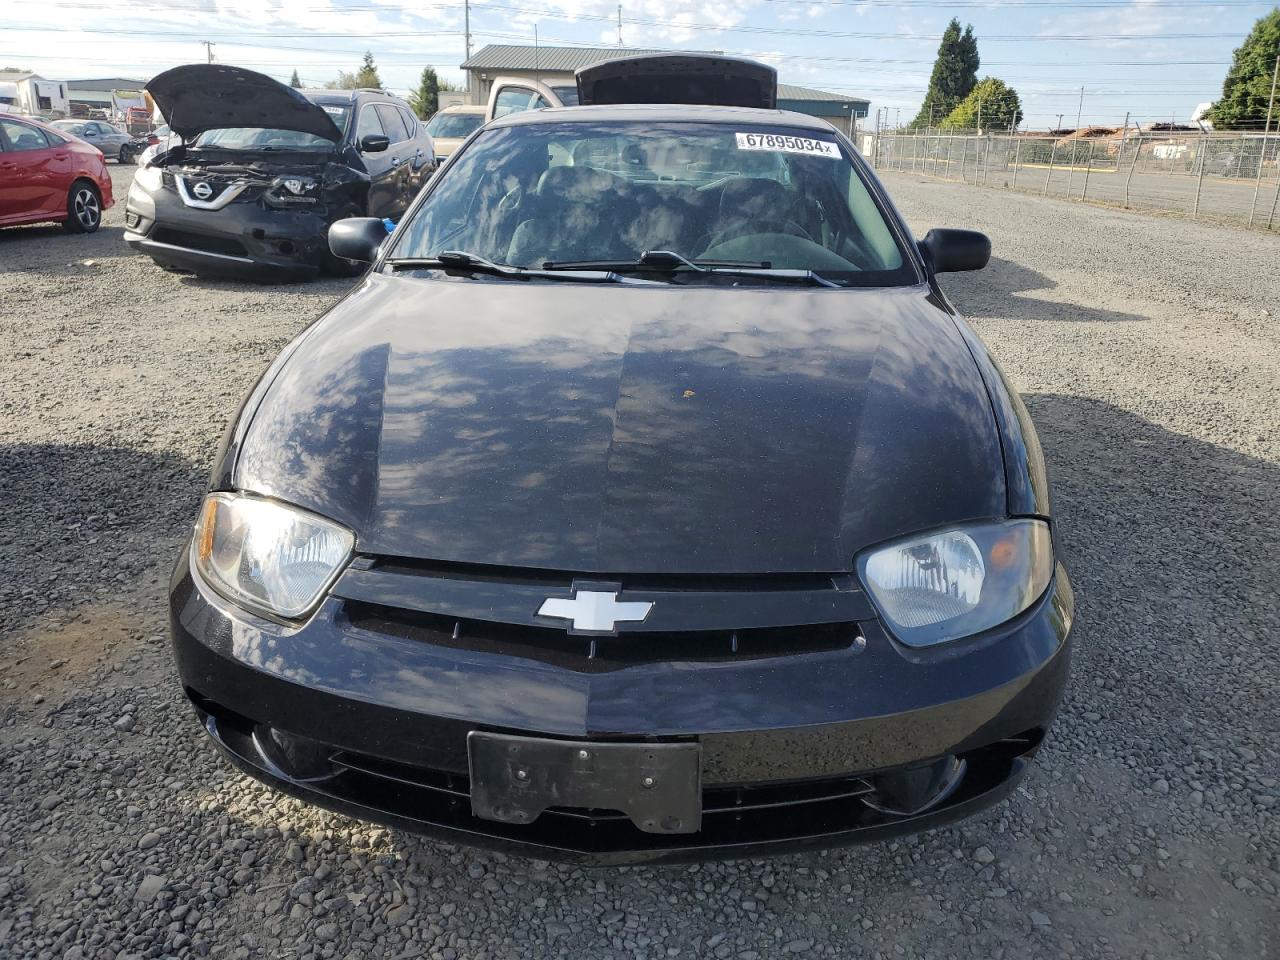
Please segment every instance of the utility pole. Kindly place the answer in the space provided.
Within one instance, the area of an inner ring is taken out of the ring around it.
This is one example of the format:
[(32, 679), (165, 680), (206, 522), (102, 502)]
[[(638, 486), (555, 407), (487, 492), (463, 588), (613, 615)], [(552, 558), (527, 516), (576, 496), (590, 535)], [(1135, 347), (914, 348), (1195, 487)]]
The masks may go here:
[(618, 44), (621, 48), (624, 44), (622, 30), (622, 4), (618, 2), (617, 9)]
[(208, 41), (202, 41), (203, 44), (206, 48), (207, 63), (212, 64), (214, 61), (214, 56), (212, 52), (212, 48), (217, 45)]
[(464, 31), (465, 53), (465, 59), (470, 59), (472, 46), (471, 41), (471, 36), (469, 24), (469, 0), (464, 0)]
[(1256, 207), (1268, 144), (1277, 87), (1277, 81), (1280, 77), (1280, 55), (1278, 55), (1273, 70), (1273, 77), (1264, 133), (1255, 184), (1255, 190), (1250, 210), (1249, 225), (1253, 225)]

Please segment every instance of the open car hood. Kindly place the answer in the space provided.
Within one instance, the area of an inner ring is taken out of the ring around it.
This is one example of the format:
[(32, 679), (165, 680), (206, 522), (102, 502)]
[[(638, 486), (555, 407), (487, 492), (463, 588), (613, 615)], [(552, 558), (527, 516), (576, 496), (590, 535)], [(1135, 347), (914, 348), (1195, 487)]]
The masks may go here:
[(742, 59), (703, 54), (680, 55), (651, 54), (612, 60), (579, 69), (575, 73), (581, 104), (698, 104), (776, 109), (777, 83), (776, 70), (764, 64)]
[(337, 142), (342, 139), (342, 134), (322, 107), (310, 101), (298, 91), (260, 73), (233, 66), (218, 64), (190, 64), (171, 69), (156, 76), (146, 87), (173, 132), (189, 141), (206, 130), (235, 127), (290, 130), (307, 133)]

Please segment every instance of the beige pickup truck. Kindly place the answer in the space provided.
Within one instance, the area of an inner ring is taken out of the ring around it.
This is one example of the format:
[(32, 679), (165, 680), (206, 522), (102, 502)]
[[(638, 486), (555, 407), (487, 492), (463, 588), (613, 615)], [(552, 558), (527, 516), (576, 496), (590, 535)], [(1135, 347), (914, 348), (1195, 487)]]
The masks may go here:
[(492, 86), (486, 112), (486, 122), (509, 114), (534, 109), (578, 105), (578, 88), (572, 83), (545, 84), (537, 80), (515, 77), (497, 77)]

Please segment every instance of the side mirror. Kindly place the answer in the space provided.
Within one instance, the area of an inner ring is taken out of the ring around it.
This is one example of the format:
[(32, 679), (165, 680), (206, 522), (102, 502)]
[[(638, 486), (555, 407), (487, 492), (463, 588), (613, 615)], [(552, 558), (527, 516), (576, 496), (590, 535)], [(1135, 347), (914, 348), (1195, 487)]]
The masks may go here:
[(362, 138), (360, 142), (360, 151), (366, 153), (374, 153), (386, 151), (390, 145), (390, 140), (388, 136), (370, 134)]
[(388, 232), (382, 219), (370, 217), (357, 217), (338, 220), (330, 226), (328, 236), (329, 248), (333, 255), (340, 258), (362, 262), (371, 262), (376, 258), (381, 244), (388, 237)]
[(960, 229), (932, 228), (918, 246), (936, 273), (980, 270), (989, 263), (991, 252), (991, 242), (985, 234), (975, 231)]

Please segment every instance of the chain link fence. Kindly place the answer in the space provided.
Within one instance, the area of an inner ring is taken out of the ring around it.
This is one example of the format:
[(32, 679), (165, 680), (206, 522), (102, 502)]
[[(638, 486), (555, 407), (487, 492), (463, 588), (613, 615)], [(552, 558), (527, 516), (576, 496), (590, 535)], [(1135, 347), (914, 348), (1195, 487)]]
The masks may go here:
[(981, 133), (957, 130), (937, 133), (882, 132), (862, 134), (858, 145), (878, 170), (892, 170), (1073, 200), (1085, 200), (1141, 209), (1152, 209), (1280, 231), (1280, 136), (1257, 134), (1192, 134), (1130, 131), (1125, 135), (1097, 137)]

